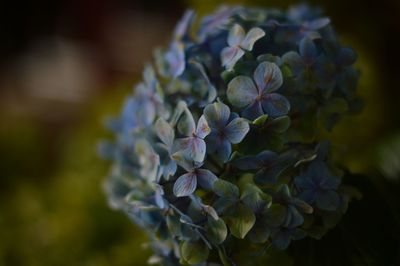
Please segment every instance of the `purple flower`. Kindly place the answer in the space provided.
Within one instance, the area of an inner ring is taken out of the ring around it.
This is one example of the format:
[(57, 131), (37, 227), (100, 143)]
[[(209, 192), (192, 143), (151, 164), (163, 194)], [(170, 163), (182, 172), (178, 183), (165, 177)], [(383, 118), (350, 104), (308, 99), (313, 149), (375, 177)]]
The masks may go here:
[(236, 107), (243, 109), (242, 114), (245, 118), (251, 119), (255, 119), (264, 114), (267, 114), (272, 117), (277, 117), (285, 115), (290, 111), (290, 103), (285, 97), (280, 94), (273, 92), (280, 88), (283, 82), (281, 70), (279, 68), (275, 63), (267, 62), (261, 62), (255, 70), (253, 78), (254, 82), (250, 77), (244, 76), (238, 76), (229, 82), (228, 86), (227, 95), (230, 102)]

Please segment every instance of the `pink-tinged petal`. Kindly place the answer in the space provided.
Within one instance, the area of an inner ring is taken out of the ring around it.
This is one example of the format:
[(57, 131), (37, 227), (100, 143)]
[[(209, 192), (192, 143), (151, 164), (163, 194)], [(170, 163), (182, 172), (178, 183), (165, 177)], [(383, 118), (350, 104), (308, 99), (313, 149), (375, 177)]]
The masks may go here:
[(221, 58), (222, 66), (229, 70), (232, 70), (238, 60), (243, 56), (245, 52), (239, 47), (227, 47), (223, 49), (221, 53)]
[(192, 138), (191, 144), (190, 147), (190, 158), (191, 158), (196, 162), (203, 162), (204, 160), (205, 155), (206, 151), (206, 144), (204, 140), (199, 138)]
[(245, 36), (245, 32), (243, 28), (238, 24), (235, 24), (231, 29), (229, 32), (228, 38), (228, 42), (229, 46), (233, 47), (238, 46), (244, 40)]
[(204, 115), (202, 115), (199, 119), (196, 130), (196, 136), (202, 139), (204, 139), (211, 131), (211, 130), (206, 119)]
[(197, 185), (197, 179), (196, 175), (192, 172), (183, 175), (178, 178), (175, 183), (173, 188), (173, 192), (176, 197), (182, 197), (191, 195), (195, 190)]
[(265, 32), (260, 28), (257, 27), (253, 28), (246, 34), (246, 36), (242, 42), (241, 41), (240, 47), (248, 51), (251, 51), (253, 48), (255, 42), (265, 36)]
[(231, 143), (235, 144), (240, 143), (249, 131), (249, 125), (247, 121), (245, 119), (241, 118), (237, 118), (233, 120), (226, 126), (226, 127), (224, 132), (226, 137), (228, 138)]
[(196, 129), (196, 125), (193, 117), (189, 109), (188, 109), (186, 105), (184, 111), (179, 120), (178, 125), (178, 129), (180, 133), (186, 136), (192, 136)]
[(157, 135), (164, 144), (169, 148), (171, 148), (172, 147), (175, 135), (173, 129), (168, 122), (166, 122), (163, 118), (159, 118), (156, 122), (155, 125), (156, 133)]
[(258, 90), (263, 93), (276, 91), (278, 89), (282, 86), (283, 82), (282, 74), (280, 69), (275, 63), (269, 62), (263, 62), (259, 64), (254, 73), (254, 79), (257, 85)]
[(247, 106), (254, 102), (258, 95), (258, 91), (250, 77), (242, 76), (237, 76), (229, 82), (227, 92), (227, 96), (230, 103), (236, 107), (242, 108)]
[(189, 138), (185, 138), (176, 140), (174, 149), (186, 160), (190, 160), (196, 162), (203, 162), (204, 160), (206, 149), (206, 145), (203, 139), (202, 139), (195, 137), (187, 137)]

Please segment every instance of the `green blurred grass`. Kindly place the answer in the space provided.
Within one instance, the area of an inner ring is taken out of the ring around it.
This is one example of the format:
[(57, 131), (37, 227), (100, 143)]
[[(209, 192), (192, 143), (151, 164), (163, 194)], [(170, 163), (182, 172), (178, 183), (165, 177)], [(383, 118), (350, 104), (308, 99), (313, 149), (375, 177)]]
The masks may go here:
[(108, 171), (108, 163), (100, 160), (96, 153), (96, 144), (105, 133), (100, 119), (117, 111), (122, 100), (122, 95), (128, 94), (125, 89), (110, 91), (108, 95), (102, 95), (83, 110), (84, 116), (76, 126), (59, 136), (57, 149), (61, 155), (58, 165), (46, 164), (46, 157), (42, 154), (45, 150), (46, 140), (38, 127), (30, 121), (2, 119), (1, 142), (2, 177), (0, 224), (0, 265), (97, 265), (144, 265), (150, 253), (142, 247), (145, 237), (123, 214), (109, 209), (101, 185)]

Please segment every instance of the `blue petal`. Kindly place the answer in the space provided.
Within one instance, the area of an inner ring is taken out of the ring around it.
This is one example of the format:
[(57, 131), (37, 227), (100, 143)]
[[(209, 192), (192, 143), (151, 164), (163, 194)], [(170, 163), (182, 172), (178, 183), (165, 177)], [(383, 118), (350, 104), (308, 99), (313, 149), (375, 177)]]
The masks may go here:
[(223, 136), (219, 135), (219, 131), (214, 131), (206, 138), (207, 148), (207, 152), (216, 156), (221, 162), (225, 162), (228, 160), (231, 153), (231, 143)]
[(288, 100), (283, 96), (279, 94), (275, 93), (271, 93), (267, 95), (265, 99), (263, 99), (261, 103), (265, 114), (267, 114), (272, 117), (279, 117), (288, 114), (288, 113), (290, 109), (290, 104)]
[(167, 180), (176, 173), (177, 167), (177, 165), (175, 161), (171, 159), (167, 163), (162, 166), (163, 174), (164, 178)]
[(305, 22), (303, 25), (307, 30), (312, 30), (312, 31), (321, 29), (322, 28), (326, 26), (330, 23), (330, 19), (325, 17), (326, 18), (321, 18), (310, 21)]
[(258, 91), (250, 77), (242, 76), (237, 76), (229, 82), (227, 92), (227, 96), (231, 104), (237, 107), (242, 108), (247, 106), (254, 102), (258, 95)]
[(197, 185), (197, 179), (195, 174), (191, 172), (192, 173), (187, 173), (179, 177), (176, 181), (173, 188), (173, 192), (175, 196), (180, 197), (188, 196), (192, 194), (195, 190)]
[(212, 189), (214, 182), (218, 179), (211, 171), (204, 169), (198, 169), (196, 172), (198, 182), (201, 187), (208, 190)]
[(312, 65), (315, 61), (317, 57), (317, 49), (313, 41), (309, 38), (305, 37), (300, 41), (299, 48), (299, 52), (304, 61), (307, 65)]
[(256, 101), (250, 105), (243, 110), (242, 112), (242, 116), (250, 120), (254, 120), (260, 116), (264, 114), (260, 101)]
[(249, 125), (247, 121), (242, 118), (237, 118), (233, 120), (226, 126), (224, 131), (225, 135), (229, 140), (232, 144), (236, 144), (240, 143), (249, 131)]
[(317, 195), (315, 191), (315, 190), (308, 189), (303, 191), (297, 196), (300, 198), (300, 199), (310, 204), (314, 204), (316, 199)]
[(231, 143), (226, 139), (221, 139), (221, 140), (217, 142), (216, 148), (214, 152), (214, 153), (220, 161), (224, 163), (228, 161), (232, 151)]
[(207, 105), (204, 109), (204, 114), (208, 123), (210, 127), (214, 129), (223, 128), (228, 122), (228, 120), (230, 116), (230, 111), (228, 106), (221, 102), (217, 102), (212, 104)]
[(263, 165), (269, 165), (275, 162), (278, 158), (278, 154), (272, 151), (266, 150), (264, 151), (259, 153), (256, 157), (261, 163)]
[(183, 44), (177, 41), (176, 41), (171, 44), (171, 48), (170, 49), (165, 55), (165, 59), (168, 65), (168, 71), (170, 75), (174, 78), (176, 78), (182, 74), (184, 72), (185, 68), (185, 57)]
[(254, 79), (258, 89), (259, 93), (265, 92), (271, 92), (275, 91), (281, 87), (283, 83), (283, 80), (281, 71), (278, 66), (274, 63), (270, 62), (261, 62), (257, 67), (254, 73)]
[(288, 214), (286, 224), (287, 227), (292, 228), (302, 225), (304, 223), (304, 219), (303, 217), (297, 209), (296, 207), (290, 205), (289, 207), (288, 205), (287, 214)]
[(304, 68), (304, 65), (303, 60), (300, 55), (297, 52), (291, 51), (282, 56), (282, 60), (284, 64), (287, 64), (290, 68), (293, 74), (296, 76), (300, 74)]
[(301, 175), (294, 178), (294, 182), (296, 186), (297, 187), (303, 190), (306, 189), (312, 189), (316, 186), (315, 185), (309, 177), (305, 175)]

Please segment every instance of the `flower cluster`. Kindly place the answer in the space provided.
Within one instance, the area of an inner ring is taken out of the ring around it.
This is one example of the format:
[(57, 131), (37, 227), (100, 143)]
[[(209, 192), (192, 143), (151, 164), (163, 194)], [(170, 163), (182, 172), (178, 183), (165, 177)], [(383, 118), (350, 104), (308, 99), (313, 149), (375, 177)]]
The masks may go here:
[(331, 161), (328, 142), (318, 138), (320, 130), (330, 130), (342, 115), (357, 111), (359, 100), (355, 95), (358, 73), (353, 66), (356, 56), (353, 50), (340, 44), (328, 18), (321, 17), (318, 12), (305, 6), (298, 6), (286, 11), (237, 7), (222, 7), (213, 14), (202, 19), (196, 28), (194, 11), (187, 11), (177, 26), (168, 49), (155, 51), (155, 65), (147, 64), (143, 74), (143, 82), (136, 86), (132, 95), (127, 98), (120, 116), (110, 121), (109, 126), (115, 134), (115, 142), (102, 146), (102, 152), (113, 161), (112, 171), (106, 183), (106, 189), (111, 206), (124, 211), (136, 223), (148, 232), (154, 254), (150, 261), (164, 265), (199, 264), (210, 261), (227, 265), (234, 264), (239, 239), (262, 251), (270, 245), (279, 249), (286, 249), (292, 241), (308, 236), (318, 238), (335, 225), (346, 209), (349, 197), (341, 185), (341, 171)]

